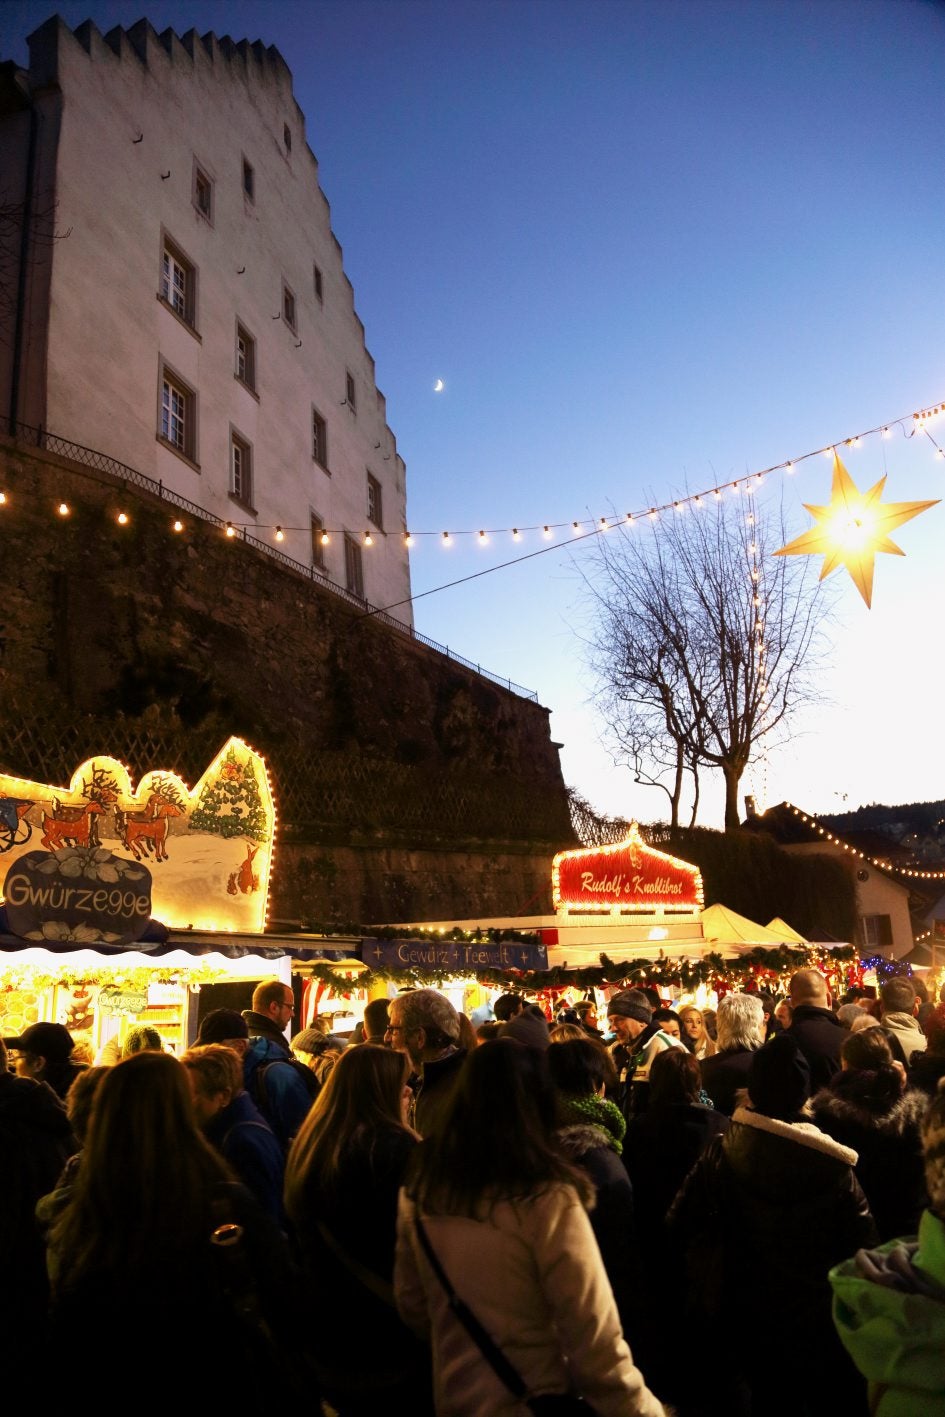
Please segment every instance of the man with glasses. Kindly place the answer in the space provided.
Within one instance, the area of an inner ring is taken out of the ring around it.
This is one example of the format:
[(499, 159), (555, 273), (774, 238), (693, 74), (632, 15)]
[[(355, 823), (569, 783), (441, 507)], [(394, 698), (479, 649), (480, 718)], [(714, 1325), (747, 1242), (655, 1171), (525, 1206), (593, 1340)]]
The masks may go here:
[(458, 1045), (460, 1030), (459, 1016), (447, 998), (434, 989), (426, 988), (408, 991), (391, 1001), (385, 1042), (408, 1057), (417, 1081), (411, 1121), (421, 1136), (427, 1136), (433, 1131), (450, 1097), (466, 1055)]
[(251, 1009), (243, 1011), (242, 1017), (248, 1027), (249, 1043), (244, 1059), (244, 1081), (246, 1089), (276, 1135), (285, 1152), (310, 1108), (315, 1094), (314, 1078), (303, 1065), (292, 1057), (285, 1032), (295, 1012), (294, 996), (290, 986), (276, 978), (259, 984), (254, 991)]

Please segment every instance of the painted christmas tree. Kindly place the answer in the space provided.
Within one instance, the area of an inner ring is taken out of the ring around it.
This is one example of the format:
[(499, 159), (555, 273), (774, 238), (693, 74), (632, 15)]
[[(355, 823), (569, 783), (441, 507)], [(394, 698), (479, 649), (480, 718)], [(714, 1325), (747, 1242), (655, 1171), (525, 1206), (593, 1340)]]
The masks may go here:
[(190, 819), (190, 829), (209, 831), (228, 839), (237, 836), (244, 836), (259, 841), (266, 838), (266, 816), (251, 760), (240, 762), (235, 749), (231, 747), (226, 754), (216, 777), (205, 784)]

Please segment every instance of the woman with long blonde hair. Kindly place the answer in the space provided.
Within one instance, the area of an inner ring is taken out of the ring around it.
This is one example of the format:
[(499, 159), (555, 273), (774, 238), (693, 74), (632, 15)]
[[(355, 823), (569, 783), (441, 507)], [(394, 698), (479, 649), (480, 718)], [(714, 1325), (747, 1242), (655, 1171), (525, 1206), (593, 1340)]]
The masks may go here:
[(678, 1017), (682, 1032), (682, 1040), (693, 1055), (700, 1060), (714, 1055), (717, 1051), (717, 1046), (708, 1033), (702, 1011), (697, 1006), (690, 1004), (678, 1010)]
[[(349, 1047), (339, 1059), (291, 1146), (286, 1171), (285, 1203), (304, 1268), (311, 1278), (313, 1291), (325, 1297), (317, 1308), (309, 1345), (323, 1395), (341, 1417), (375, 1416), (379, 1402), (407, 1407), (415, 1417), (431, 1412), (429, 1355), (404, 1326), (394, 1308), (392, 1283), (398, 1193), (419, 1137), (405, 1124), (409, 1099), (407, 1059), (401, 1052), (367, 1044)], [(371, 1334), (371, 1363), (359, 1366), (350, 1361), (350, 1314), (357, 1313), (360, 1330)], [(326, 1273), (333, 1275), (330, 1291), (323, 1280)]]

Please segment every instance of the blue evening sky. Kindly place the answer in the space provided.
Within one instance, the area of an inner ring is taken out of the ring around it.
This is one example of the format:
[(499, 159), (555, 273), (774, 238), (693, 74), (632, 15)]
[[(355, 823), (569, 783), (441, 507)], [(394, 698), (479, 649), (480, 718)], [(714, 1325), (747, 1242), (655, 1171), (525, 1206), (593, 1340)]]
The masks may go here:
[[(945, 195), (939, 150), (945, 125), (945, 6), (913, 0), (703, 0), (314, 0), (268, 4), (151, 0), (149, 5), (62, 0), (57, 9), (71, 25), (91, 17), (103, 31), (146, 15), (157, 28), (209, 30), (275, 44), (289, 64), (399, 448), (407, 464), (410, 527), (437, 533), (534, 525), (645, 508), (687, 482), (694, 490), (780, 462), (945, 399), (942, 280)], [(894, 533), (907, 558), (878, 557), (871, 612), (843, 572), (819, 702), (793, 723), (791, 741), (757, 761), (742, 784), (764, 803), (787, 797), (813, 811), (945, 796), (940, 631), (945, 605), (941, 547), (945, 508), (936, 508)], [(562, 748), (564, 776), (600, 809), (649, 819), (662, 813), (664, 798), (635, 786), (601, 746), (580, 639), (585, 621), (579, 570), (588, 553), (566, 548), (416, 601), (416, 628), (485, 667), (538, 691)], [(888, 471), (887, 501), (941, 497), (945, 468), (928, 438), (894, 433), (846, 454), (847, 467), (862, 488)], [(424, 537), (411, 555), (415, 595), (545, 543), (533, 532), (515, 547), (507, 530), (483, 550), (465, 537), (448, 550)], [(0, 6), (0, 56), (26, 61), (25, 35), (53, 12), (54, 3), (10, 0)], [(783, 483), (797, 532), (809, 524), (799, 503), (829, 500), (830, 463), (817, 457)], [(721, 790), (705, 791), (707, 825), (721, 824)], [(930, 431), (945, 444), (945, 419)]]

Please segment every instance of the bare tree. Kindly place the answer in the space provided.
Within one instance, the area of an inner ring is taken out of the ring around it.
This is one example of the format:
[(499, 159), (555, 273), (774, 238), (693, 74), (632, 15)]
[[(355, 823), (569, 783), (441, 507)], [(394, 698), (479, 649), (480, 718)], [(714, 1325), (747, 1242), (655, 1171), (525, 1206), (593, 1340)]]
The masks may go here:
[(812, 698), (812, 676), (823, 646), (817, 629), (827, 611), (827, 600), (806, 558), (773, 558), (772, 552), (787, 539), (782, 516), (766, 512), (746, 493), (697, 510), (691, 502), (664, 514), (650, 527), (614, 527), (597, 537), (595, 564), (585, 575), (595, 626), (588, 641), (589, 662), (596, 681), (595, 697), (606, 725), (606, 738), (617, 758), (633, 767), (636, 781), (660, 787), (669, 798), (672, 826), (677, 826), (686, 776), (691, 777), (694, 797), (691, 824), (696, 822), (700, 766), (722, 770), (725, 781), (725, 827), (739, 825), (739, 783), (757, 744), (783, 728), (793, 709)]

